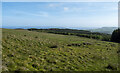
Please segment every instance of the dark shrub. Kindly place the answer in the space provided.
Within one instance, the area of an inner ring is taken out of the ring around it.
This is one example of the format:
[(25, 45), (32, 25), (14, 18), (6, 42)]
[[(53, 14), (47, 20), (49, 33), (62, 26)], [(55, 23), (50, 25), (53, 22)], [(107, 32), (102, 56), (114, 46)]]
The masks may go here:
[(34, 38), (39, 38), (37, 36)]
[(115, 66), (109, 65), (105, 68), (113, 70), (117, 70), (117, 68)]
[(32, 67), (37, 68), (39, 66), (36, 64), (32, 64)]
[(114, 30), (111, 37), (111, 41), (114, 42), (120, 43), (120, 29), (116, 29), (118, 30)]
[(52, 45), (54, 46), (50, 46), (50, 48), (57, 48), (57, 45)]
[(26, 36), (25, 34), (24, 36)]

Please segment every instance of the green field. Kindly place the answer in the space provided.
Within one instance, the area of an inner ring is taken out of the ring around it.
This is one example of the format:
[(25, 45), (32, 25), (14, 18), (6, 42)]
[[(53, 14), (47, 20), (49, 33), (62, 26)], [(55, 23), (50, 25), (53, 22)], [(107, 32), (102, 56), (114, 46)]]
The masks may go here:
[(107, 71), (118, 70), (118, 56), (117, 52), (118, 48), (118, 43), (109, 42), (92, 39), (70, 35), (53, 34), (51, 33), (39, 32), (24, 30), (7, 29), (3, 29), (2, 32), (3, 32), (2, 39), (2, 50), (3, 70), (6, 71), (30, 71)]

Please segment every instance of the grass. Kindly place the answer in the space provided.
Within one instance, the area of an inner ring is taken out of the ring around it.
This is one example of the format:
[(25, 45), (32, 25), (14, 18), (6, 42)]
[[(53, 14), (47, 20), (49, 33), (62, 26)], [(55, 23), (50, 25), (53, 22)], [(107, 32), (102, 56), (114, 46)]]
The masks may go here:
[(102, 41), (80, 37), (69, 35), (52, 34), (50, 33), (38, 32), (23, 30), (4, 29), (3, 28), (2, 47), (3, 67), (3, 71), (14, 71), (18, 70), (23, 71), (107, 71), (118, 70), (118, 56), (117, 52), (118, 48), (118, 44), (117, 43)]

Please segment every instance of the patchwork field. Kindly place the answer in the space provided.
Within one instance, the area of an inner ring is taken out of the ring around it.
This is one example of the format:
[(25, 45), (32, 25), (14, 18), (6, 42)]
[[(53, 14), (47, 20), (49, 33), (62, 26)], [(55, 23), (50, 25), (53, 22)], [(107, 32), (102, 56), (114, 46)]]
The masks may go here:
[(102, 41), (81, 37), (70, 35), (64, 35), (48, 33), (43, 32), (39, 32), (24, 30), (7, 29), (3, 29), (2, 44), (2, 52), (3, 66), (3, 70), (6, 71), (30, 71), (107, 71), (118, 70), (118, 52), (117, 54), (118, 49), (118, 45), (117, 43)]

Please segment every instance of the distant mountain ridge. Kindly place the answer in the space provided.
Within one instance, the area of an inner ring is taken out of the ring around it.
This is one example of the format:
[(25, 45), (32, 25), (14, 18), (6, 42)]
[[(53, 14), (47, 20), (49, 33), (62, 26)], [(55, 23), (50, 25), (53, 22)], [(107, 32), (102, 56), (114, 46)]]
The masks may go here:
[(108, 34), (112, 34), (112, 32), (116, 29), (118, 29), (118, 27), (104, 27), (96, 29), (91, 29), (88, 31), (95, 32), (104, 33)]

